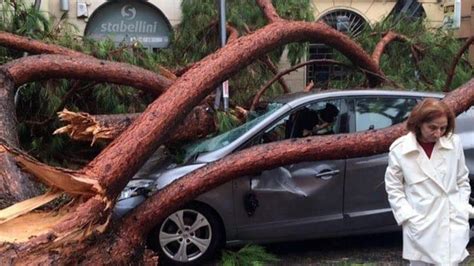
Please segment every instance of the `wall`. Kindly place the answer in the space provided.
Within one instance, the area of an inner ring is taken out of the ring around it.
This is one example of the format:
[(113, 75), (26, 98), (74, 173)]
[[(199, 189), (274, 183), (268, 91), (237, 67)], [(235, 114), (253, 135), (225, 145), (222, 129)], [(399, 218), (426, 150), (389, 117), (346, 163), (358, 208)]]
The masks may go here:
[[(313, 0), (313, 6), (315, 10), (315, 19), (317, 20), (332, 11), (340, 9), (349, 10), (361, 15), (369, 24), (373, 24), (379, 21), (388, 15), (394, 7), (396, 3), (396, 0), (387, 0), (383, 1), (377, 0), (361, 0), (357, 1), (343, 0), (338, 1), (328, 0)], [(296, 71), (289, 74), (284, 77), (292, 90), (297, 91), (303, 90), (306, 86), (306, 68), (304, 67)], [(290, 64), (284, 55), (279, 67), (282, 70), (290, 67)]]
[[(89, 17), (98, 7), (105, 3), (105, 1), (83, 0), (65, 0), (69, 2), (69, 10), (67, 16), (69, 22), (77, 26), (80, 34), (83, 34), (85, 29), (88, 18), (76, 18), (77, 10), (77, 2), (85, 2), (87, 6), (88, 10)], [(181, 0), (152, 0), (148, 2), (154, 5), (163, 12), (170, 22), (173, 27), (180, 22), (181, 17), (180, 6)], [(43, 0), (42, 2), (41, 9), (49, 12), (53, 15), (58, 18), (62, 16), (64, 12), (60, 10), (60, 0)]]
[[(395, 0), (313, 0), (312, 4), (315, 10), (315, 16), (316, 20), (320, 18), (329, 12), (339, 9), (344, 9), (352, 11), (362, 16), (369, 24), (373, 24), (379, 21), (388, 15), (394, 7), (397, 1)], [(455, 0), (419, 0), (423, 7), (427, 16), (427, 22), (433, 27), (438, 27), (442, 25), (444, 16), (443, 9), (444, 4), (448, 4)], [(461, 21), (461, 25), (460, 29), (455, 31), (459, 37), (464, 38), (474, 35), (474, 0), (462, 0)], [(150, 2), (160, 9), (170, 22), (172, 26), (178, 24), (181, 18), (180, 6), (181, 0), (151, 0)], [(83, 34), (88, 18), (76, 18), (76, 7), (77, 1), (85, 1), (88, 6), (89, 16), (105, 1), (83, 0), (65, 0), (69, 2), (69, 7), (68, 20), (79, 28), (81, 34)], [(294, 72), (284, 77), (294, 92), (301, 90), (306, 86), (305, 82), (306, 78), (306, 69), (302, 68)], [(59, 18), (63, 13), (59, 7), (60, 0), (42, 0), (41, 9), (49, 12)], [(290, 65), (284, 53), (281, 62), (279, 66), (281, 70), (288, 68)], [(470, 47), (470, 58), (474, 63), (474, 46)], [(27, 0), (33, 2), (35, 0)]]
[[(474, 36), (474, 0), (462, 0), (461, 3), (462, 3), (461, 14), (461, 23), (460, 28), (457, 32), (457, 35), (461, 38), (467, 38), (471, 36)], [(469, 51), (469, 56), (470, 60), (474, 65), (474, 45), (471, 45)]]

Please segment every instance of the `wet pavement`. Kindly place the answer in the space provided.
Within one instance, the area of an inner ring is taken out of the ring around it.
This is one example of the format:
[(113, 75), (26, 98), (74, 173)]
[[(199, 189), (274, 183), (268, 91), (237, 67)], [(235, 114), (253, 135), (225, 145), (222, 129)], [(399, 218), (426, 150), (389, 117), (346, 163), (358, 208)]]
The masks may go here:
[[(402, 236), (400, 231), (396, 233), (390, 233), (369, 235), (313, 240), (293, 242), (287, 242), (263, 245), (267, 251), (276, 256), (281, 260), (277, 263), (271, 265), (373, 265), (408, 265), (408, 261), (402, 260)], [(474, 241), (473, 239), (467, 248), (472, 255), (467, 258), (463, 265), (474, 265)]]

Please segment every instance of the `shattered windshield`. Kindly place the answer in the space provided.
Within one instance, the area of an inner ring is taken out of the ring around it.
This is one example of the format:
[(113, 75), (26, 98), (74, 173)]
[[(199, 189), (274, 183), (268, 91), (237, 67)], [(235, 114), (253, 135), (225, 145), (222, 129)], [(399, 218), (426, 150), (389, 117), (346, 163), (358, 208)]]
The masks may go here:
[(200, 153), (214, 151), (223, 147), (234, 141), (265, 118), (283, 105), (284, 104), (278, 103), (272, 103), (267, 105), (267, 108), (263, 112), (257, 113), (254, 115), (249, 115), (249, 120), (245, 123), (231, 130), (211, 138), (200, 141), (196, 143), (191, 144), (185, 147), (185, 161), (187, 161), (191, 158)]

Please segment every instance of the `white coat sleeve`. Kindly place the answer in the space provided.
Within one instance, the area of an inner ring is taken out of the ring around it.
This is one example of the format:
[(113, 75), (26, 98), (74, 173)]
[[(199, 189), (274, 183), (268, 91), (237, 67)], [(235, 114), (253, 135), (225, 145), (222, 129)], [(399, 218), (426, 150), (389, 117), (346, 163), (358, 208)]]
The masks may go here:
[(395, 155), (392, 150), (389, 154), (389, 161), (387, 169), (385, 175), (385, 185), (386, 191), (388, 195), (388, 200), (392, 209), (395, 219), (398, 225), (402, 225), (407, 220), (418, 215), (416, 211), (412, 208), (408, 201), (407, 202), (406, 195), (404, 189), (404, 178), (402, 170)]
[(471, 189), (469, 181), (469, 171), (465, 162), (465, 158), (462, 146), (458, 139), (458, 145), (456, 145), (458, 150), (457, 155), (458, 156), (457, 161), (457, 171), (456, 175), (458, 188), (459, 188), (459, 192), (463, 201), (468, 204), (469, 218), (474, 218), (474, 208), (469, 204), (469, 200), (471, 193)]

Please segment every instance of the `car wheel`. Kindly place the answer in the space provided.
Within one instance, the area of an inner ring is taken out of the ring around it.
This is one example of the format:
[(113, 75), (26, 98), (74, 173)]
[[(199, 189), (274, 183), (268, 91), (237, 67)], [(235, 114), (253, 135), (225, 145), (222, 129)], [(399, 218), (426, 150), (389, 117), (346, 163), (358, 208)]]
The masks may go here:
[(151, 247), (160, 254), (160, 259), (168, 265), (170, 264), (177, 265), (197, 265), (213, 256), (223, 243), (224, 237), (224, 233), (222, 223), (215, 213), (209, 208), (200, 204), (192, 204), (173, 213), (167, 217), (161, 225), (157, 226), (151, 235), (150, 242)]

